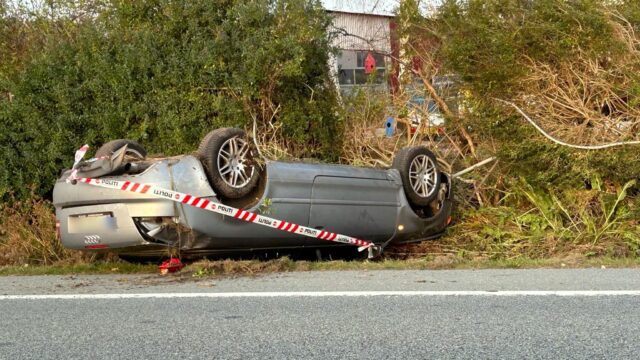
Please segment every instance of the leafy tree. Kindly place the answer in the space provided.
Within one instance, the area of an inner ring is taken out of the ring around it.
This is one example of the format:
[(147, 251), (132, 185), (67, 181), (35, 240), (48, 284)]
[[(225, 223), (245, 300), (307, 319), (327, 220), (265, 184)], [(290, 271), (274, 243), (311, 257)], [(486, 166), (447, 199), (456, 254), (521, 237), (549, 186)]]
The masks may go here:
[(117, 138), (131, 138), (142, 142), (151, 153), (170, 155), (192, 151), (207, 132), (218, 127), (250, 125), (254, 114), (260, 126), (269, 121), (280, 123), (288, 143), (298, 151), (295, 155), (335, 159), (338, 155), (333, 139), (340, 138), (336, 94), (329, 77), (328, 60), (330, 46), (329, 19), (317, 0), (199, 0), (184, 2), (166, 0), (112, 1), (93, 3), (95, 14), (74, 22), (62, 12), (49, 22), (72, 22), (64, 36), (53, 32), (40, 53), (14, 72), (15, 76), (5, 79), (3, 87), (12, 94), (12, 100), (0, 99), (0, 122), (4, 130), (1, 136), (3, 166), (0, 172), (0, 195), (12, 191), (26, 195), (32, 186), (40, 196), (51, 190), (55, 178), (61, 168), (69, 166), (75, 149), (86, 142), (95, 148), (106, 141)]

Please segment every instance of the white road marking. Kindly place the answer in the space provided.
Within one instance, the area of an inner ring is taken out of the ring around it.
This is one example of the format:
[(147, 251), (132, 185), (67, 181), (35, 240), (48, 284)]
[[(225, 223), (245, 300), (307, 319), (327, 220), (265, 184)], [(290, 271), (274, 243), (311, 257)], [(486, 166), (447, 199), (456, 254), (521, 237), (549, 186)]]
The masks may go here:
[(535, 296), (586, 297), (603, 296), (640, 296), (640, 290), (535, 290), (531, 291), (320, 291), (298, 292), (206, 292), (198, 293), (142, 293), (96, 294), (53, 294), (31, 295), (0, 295), (0, 300), (70, 300), (114, 299), (183, 298), (259, 298), (282, 297), (369, 297), (392, 296), (419, 296), (428, 297), (451, 296), (473, 296), (496, 297)]

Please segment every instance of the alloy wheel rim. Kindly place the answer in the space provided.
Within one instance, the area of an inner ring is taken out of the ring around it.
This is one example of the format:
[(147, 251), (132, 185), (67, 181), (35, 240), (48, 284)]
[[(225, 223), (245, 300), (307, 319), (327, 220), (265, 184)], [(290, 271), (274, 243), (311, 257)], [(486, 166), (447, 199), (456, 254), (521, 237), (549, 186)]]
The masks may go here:
[(221, 177), (226, 184), (234, 188), (241, 188), (247, 185), (250, 181), (253, 175), (255, 168), (249, 164), (250, 145), (245, 140), (239, 137), (232, 137), (223, 143), (218, 154), (217, 160), (218, 170)]
[(421, 197), (425, 198), (430, 196), (435, 192), (437, 183), (437, 170), (434, 161), (429, 156), (423, 155), (418, 155), (412, 160), (409, 171), (409, 176), (410, 184), (415, 193)]

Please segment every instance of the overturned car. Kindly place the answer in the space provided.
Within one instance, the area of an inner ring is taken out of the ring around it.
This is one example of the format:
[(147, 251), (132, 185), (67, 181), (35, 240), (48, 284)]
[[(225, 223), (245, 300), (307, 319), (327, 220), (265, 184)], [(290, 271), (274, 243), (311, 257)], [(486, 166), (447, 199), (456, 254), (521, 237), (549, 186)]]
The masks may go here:
[[(68, 248), (81, 250), (110, 251), (133, 256), (163, 256), (170, 249), (179, 250), (181, 256), (190, 257), (246, 251), (281, 250), (307, 248), (317, 249), (349, 246), (343, 242), (329, 241), (341, 234), (366, 240), (379, 251), (389, 245), (431, 239), (440, 235), (449, 223), (453, 204), (450, 175), (440, 171), (435, 155), (424, 146), (407, 147), (398, 152), (390, 169), (377, 169), (348, 166), (275, 161), (259, 161), (255, 148), (241, 129), (225, 128), (212, 131), (204, 138), (195, 154), (165, 158), (148, 159), (145, 149), (138, 143), (124, 139), (108, 142), (100, 148), (92, 159), (77, 162), (73, 169), (65, 171), (55, 184), (53, 195), (62, 243)], [(261, 214), (291, 225), (278, 228), (250, 221), (260, 217), (253, 214)], [(204, 210), (205, 205), (234, 208), (244, 216), (225, 215)], [(118, 184), (117, 189), (90, 185), (90, 179), (99, 184)], [(317, 230), (311, 236), (303, 236), (304, 227)], [(170, 200), (174, 193), (184, 194), (180, 201)]]

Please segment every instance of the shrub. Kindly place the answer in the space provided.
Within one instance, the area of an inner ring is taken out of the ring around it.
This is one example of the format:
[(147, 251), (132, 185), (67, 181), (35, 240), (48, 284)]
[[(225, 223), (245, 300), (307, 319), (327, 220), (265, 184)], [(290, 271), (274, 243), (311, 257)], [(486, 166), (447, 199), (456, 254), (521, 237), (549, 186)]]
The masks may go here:
[(513, 102), (525, 110), (544, 128), (555, 136), (570, 143), (597, 144), (636, 138), (640, 116), (637, 91), (640, 80), (640, 49), (637, 45), (638, 38), (632, 30), (640, 25), (640, 20), (637, 2), (628, 1), (610, 3), (596, 0), (450, 0), (443, 3), (436, 22), (442, 45), (438, 55), (447, 70), (460, 75), (468, 107), (472, 110), (461, 120), (464, 126), (470, 127), (480, 147), (490, 146), (501, 160), (502, 172), (509, 176), (525, 176), (536, 187), (559, 186), (579, 186), (592, 176), (600, 176), (621, 184), (638, 177), (636, 170), (640, 165), (636, 147), (616, 148), (604, 151), (575, 150), (553, 144), (545, 139), (510, 108), (494, 100), (499, 98)]
[[(47, 195), (59, 170), (70, 166), (74, 150), (85, 142), (95, 148), (106, 141), (117, 138), (130, 138), (141, 142), (152, 153), (170, 155), (192, 151), (203, 136), (212, 129), (226, 126), (247, 127), (255, 114), (260, 125), (270, 121), (281, 123), (283, 134), (299, 156), (313, 156), (336, 160), (338, 152), (329, 139), (340, 138), (335, 89), (330, 84), (327, 59), (330, 53), (329, 19), (317, 0), (230, 0), (177, 2), (167, 0), (107, 1), (95, 17), (89, 17), (69, 29), (74, 33), (63, 38), (59, 36), (29, 61), (12, 77), (0, 83), (14, 100), (0, 99), (0, 122), (4, 130), (0, 136), (2, 167), (0, 171), (0, 196), (6, 197), (10, 191), (22, 198), (30, 194), (29, 189), (35, 187), (37, 195)], [(71, 21), (61, 16), (55, 21)]]

